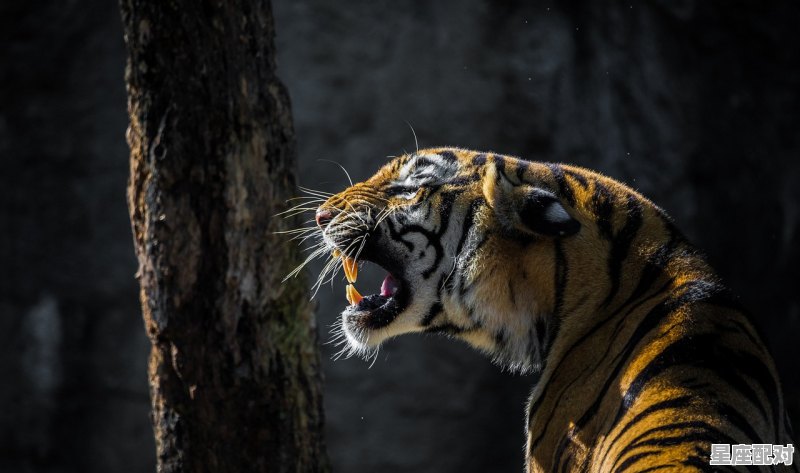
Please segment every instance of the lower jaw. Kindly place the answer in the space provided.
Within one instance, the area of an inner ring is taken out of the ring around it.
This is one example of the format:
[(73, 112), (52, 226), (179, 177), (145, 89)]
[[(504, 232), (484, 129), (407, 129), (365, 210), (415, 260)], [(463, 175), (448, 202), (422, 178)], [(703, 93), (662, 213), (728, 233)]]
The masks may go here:
[(367, 352), (376, 347), (386, 338), (383, 330), (377, 329), (373, 329), (364, 324), (363, 315), (359, 316), (358, 314), (346, 311), (343, 312), (341, 321), (344, 334), (350, 347), (357, 352)]
[[(377, 346), (386, 338), (386, 328), (396, 319), (400, 312), (397, 301), (393, 298), (388, 298), (385, 304), (377, 307), (372, 310), (358, 310), (360, 306), (350, 306), (342, 312), (342, 326), (348, 341), (352, 347), (361, 350)], [(374, 295), (365, 297), (366, 306), (369, 306), (369, 302), (375, 302), (378, 297)]]
[(342, 313), (342, 328), (349, 347), (357, 352), (365, 352), (376, 345), (370, 343), (370, 331), (358, 328), (357, 324), (346, 313)]
[(376, 295), (365, 296), (364, 301), (355, 306), (348, 306), (342, 313), (345, 320), (357, 330), (377, 330), (385, 327), (392, 323), (400, 312), (397, 301), (393, 298), (388, 298)]

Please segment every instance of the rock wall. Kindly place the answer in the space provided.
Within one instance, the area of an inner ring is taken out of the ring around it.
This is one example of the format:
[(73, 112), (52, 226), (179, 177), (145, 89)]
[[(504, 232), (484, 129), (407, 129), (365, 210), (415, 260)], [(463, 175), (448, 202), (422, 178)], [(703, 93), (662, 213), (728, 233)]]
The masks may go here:
[(125, 203), (128, 151), (123, 137), (127, 122), (123, 76), (124, 54), (118, 8), (113, 1), (67, 2), (37, 1), (33, 2), (5, 2), (0, 9), (0, 149), (0, 263), (0, 379), (0, 470), (8, 472), (152, 471), (154, 453), (145, 370), (148, 346), (139, 312), (132, 241)]

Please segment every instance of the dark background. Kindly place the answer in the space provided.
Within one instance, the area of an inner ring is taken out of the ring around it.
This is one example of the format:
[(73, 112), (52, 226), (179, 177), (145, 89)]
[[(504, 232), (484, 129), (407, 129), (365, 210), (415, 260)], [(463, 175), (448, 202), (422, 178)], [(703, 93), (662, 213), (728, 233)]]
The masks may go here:
[[(370, 175), (388, 156), (414, 149), (413, 125), (421, 146), (454, 145), (593, 167), (632, 185), (666, 209), (750, 308), (777, 361), (796, 424), (800, 421), (800, 307), (797, 300), (800, 208), (800, 3), (657, 1), (645, 3), (481, 1), (426, 2), (275, 1), (279, 72), (293, 98), (302, 184), (331, 191), (345, 187), (347, 178), (328, 159), (342, 163), (356, 180)], [(0, 402), (0, 472), (146, 472), (155, 469), (145, 371), (148, 345), (141, 319), (125, 193), (127, 175), (125, 53), (117, 5), (113, 0), (34, 0), (0, 2)], [(463, 345), (441, 338), (411, 336), (387, 343), (373, 366), (356, 359), (325, 362), (329, 452), (337, 472), (481, 472), (522, 471), (523, 405), (533, 379), (506, 374)], [(319, 325), (331, 325), (344, 302), (343, 283), (319, 292)], [(336, 350), (327, 344), (322, 348), (326, 361)]]

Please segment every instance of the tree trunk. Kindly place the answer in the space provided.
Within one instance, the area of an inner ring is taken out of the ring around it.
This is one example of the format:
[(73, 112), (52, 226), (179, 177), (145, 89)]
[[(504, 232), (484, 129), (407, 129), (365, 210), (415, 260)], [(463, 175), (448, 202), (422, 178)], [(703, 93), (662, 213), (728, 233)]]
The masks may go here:
[(128, 55), (126, 77), (130, 125), (127, 136), (131, 152), (128, 202), (139, 266), (140, 294), (147, 332), (152, 342), (149, 376), (159, 472), (312, 472), (329, 470), (322, 437), (323, 420), (320, 367), (315, 327), (305, 281), (300, 277), (281, 285), (281, 279), (298, 263), (299, 252), (273, 233), (296, 223), (275, 217), (294, 190), (295, 143), (288, 95), (275, 74), (272, 8), (266, 0), (234, 0), (226, 3), (207, 0), (120, 0)]

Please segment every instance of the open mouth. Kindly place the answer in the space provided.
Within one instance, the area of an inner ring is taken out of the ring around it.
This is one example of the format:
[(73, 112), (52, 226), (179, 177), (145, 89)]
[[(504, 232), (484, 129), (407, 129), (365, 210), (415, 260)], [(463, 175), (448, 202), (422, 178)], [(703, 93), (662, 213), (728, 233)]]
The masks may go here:
[[(388, 270), (378, 293), (363, 296), (356, 290), (355, 285), (358, 275), (358, 269), (359, 261), (338, 252), (338, 250), (334, 250), (333, 257), (340, 257), (345, 276), (348, 282), (346, 289), (346, 297), (348, 304), (343, 314), (350, 319), (356, 321), (364, 329), (378, 329), (388, 325), (406, 308), (408, 299), (408, 285), (402, 279), (397, 271), (393, 272)], [(378, 264), (374, 261), (365, 259), (361, 261), (368, 261)]]

